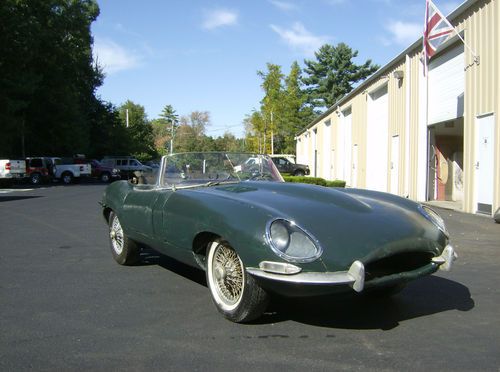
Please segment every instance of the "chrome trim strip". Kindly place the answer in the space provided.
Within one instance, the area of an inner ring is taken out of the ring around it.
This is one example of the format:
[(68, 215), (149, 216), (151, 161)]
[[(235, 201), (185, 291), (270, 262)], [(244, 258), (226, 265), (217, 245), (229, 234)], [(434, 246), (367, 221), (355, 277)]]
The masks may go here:
[(271, 273), (263, 271), (257, 268), (246, 268), (247, 272), (256, 277), (271, 280), (287, 283), (310, 285), (340, 285), (344, 284), (351, 285), (355, 291), (360, 292), (364, 289), (364, 265), (359, 261), (355, 261), (350, 267), (349, 271), (329, 272), (303, 272), (292, 275), (287, 275)]

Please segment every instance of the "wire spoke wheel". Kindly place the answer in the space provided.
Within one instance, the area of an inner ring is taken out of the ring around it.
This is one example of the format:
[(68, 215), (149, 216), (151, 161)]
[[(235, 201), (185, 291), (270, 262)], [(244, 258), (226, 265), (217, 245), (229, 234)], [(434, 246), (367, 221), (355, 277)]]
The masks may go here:
[(112, 247), (118, 256), (122, 253), (123, 249), (123, 245), (124, 241), (123, 236), (123, 230), (120, 223), (119, 219), (116, 217), (114, 217), (110, 229), (110, 235)]
[(257, 318), (264, 312), (269, 301), (268, 295), (258, 284), (251, 275), (246, 273), (244, 264), (235, 250), (224, 240), (217, 239), (208, 244), (206, 273), (208, 286), (211, 292), (213, 301), (219, 311), (228, 319), (235, 322), (247, 322)]
[(109, 235), (111, 252), (115, 261), (121, 265), (132, 265), (138, 263), (140, 256), (140, 250), (137, 244), (126, 235), (121, 224), (119, 219), (115, 213), (111, 211), (109, 218)]
[(212, 273), (216, 289), (221, 300), (229, 307), (237, 305), (241, 298), (244, 287), (244, 277), (243, 266), (238, 256), (234, 250), (224, 245), (220, 244), (215, 248)]

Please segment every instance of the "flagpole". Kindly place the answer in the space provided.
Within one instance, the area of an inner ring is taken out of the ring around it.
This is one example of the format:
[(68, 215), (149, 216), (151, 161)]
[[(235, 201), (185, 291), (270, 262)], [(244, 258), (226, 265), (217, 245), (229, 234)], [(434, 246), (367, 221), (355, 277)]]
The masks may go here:
[[(431, 0), (427, 0), (427, 2), (431, 4), (433, 7), (434, 11), (436, 11), (441, 18), (445, 20), (465, 46), (473, 56), (473, 60), (478, 66), (479, 64), (479, 57), (470, 47), (465, 41), (460, 34), (456, 29), (442, 13)], [(428, 6), (426, 6), (426, 21), (427, 23), (428, 10)]]

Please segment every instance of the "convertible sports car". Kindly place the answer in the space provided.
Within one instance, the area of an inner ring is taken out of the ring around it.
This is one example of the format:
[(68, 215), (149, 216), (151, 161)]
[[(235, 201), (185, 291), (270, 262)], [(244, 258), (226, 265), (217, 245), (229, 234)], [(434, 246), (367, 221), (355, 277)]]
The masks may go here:
[(148, 246), (183, 263), (201, 268), (206, 271), (207, 284), (217, 309), (227, 318), (235, 322), (248, 322), (258, 317), (265, 311), (270, 295), (275, 293), (287, 296), (309, 296), (351, 291), (389, 295), (401, 290), (408, 281), (434, 272), (440, 269), (449, 270), (457, 256), (449, 243), (449, 236), (441, 217), (430, 208), (394, 195), (366, 190), (329, 188), (311, 185), (285, 183), (270, 158), (264, 155), (224, 153), (184, 153), (162, 157), (161, 166), (137, 177), (137, 182), (119, 181), (108, 186), (102, 199), (103, 213), (109, 227), (111, 251), (115, 260), (121, 265), (133, 265), (139, 261), (141, 247)]

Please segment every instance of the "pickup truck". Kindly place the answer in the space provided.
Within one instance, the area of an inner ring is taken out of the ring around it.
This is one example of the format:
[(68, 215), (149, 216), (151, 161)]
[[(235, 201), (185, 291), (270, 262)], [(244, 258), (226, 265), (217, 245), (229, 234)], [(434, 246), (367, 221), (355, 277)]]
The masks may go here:
[(73, 181), (81, 179), (83, 177), (90, 177), (91, 173), (91, 164), (72, 164), (73, 160), (69, 161), (63, 161), (63, 159), (55, 157), (52, 157), (51, 160), (53, 164), (52, 172), (54, 178), (60, 180), (65, 184), (71, 184)]
[(280, 172), (286, 174), (290, 174), (294, 176), (301, 176), (310, 175), (310, 170), (308, 165), (298, 164), (291, 162), (288, 157), (282, 156), (272, 156), (272, 160)]
[(14, 179), (21, 179), (25, 177), (26, 169), (26, 165), (24, 160), (16, 160), (0, 159), (0, 185), (10, 186)]

